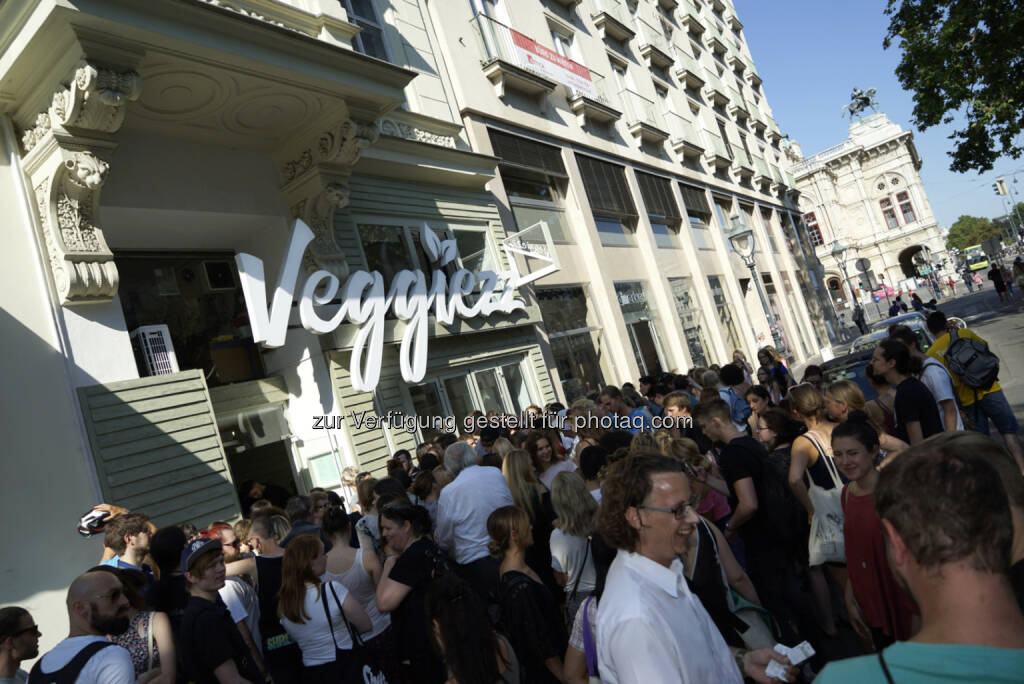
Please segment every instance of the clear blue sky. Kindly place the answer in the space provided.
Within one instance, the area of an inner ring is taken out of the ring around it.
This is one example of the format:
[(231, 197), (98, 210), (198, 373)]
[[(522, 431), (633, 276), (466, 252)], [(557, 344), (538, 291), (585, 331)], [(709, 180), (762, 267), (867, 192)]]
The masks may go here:
[(884, 0), (733, 0), (773, 113), (782, 131), (799, 142), (805, 157), (846, 140), (849, 120), (839, 117), (853, 87), (875, 87), (880, 110), (903, 128), (914, 131), (915, 144), (923, 162), (921, 176), (939, 226), (945, 230), (962, 214), (991, 217), (1004, 215), (1002, 199), (994, 194), (991, 183), (1002, 174), (1009, 184), (1014, 173), (1019, 181), (1015, 186), (1018, 199), (1024, 202), (1024, 159), (1000, 158), (991, 172), (958, 174), (949, 170), (951, 143), (947, 138), (956, 126), (938, 126), (921, 133), (910, 124), (913, 106), (912, 94), (902, 89), (894, 73), (901, 54), (896, 44), (887, 51), (881, 46), (888, 26)]

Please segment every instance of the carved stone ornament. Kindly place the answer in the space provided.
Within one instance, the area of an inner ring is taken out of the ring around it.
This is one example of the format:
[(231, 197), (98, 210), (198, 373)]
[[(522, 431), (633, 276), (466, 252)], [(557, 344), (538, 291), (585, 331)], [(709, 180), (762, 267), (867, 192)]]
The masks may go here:
[(281, 171), (285, 183), (289, 183), (298, 178), (315, 166), (324, 163), (352, 166), (357, 162), (363, 151), (378, 139), (379, 131), (375, 125), (358, 123), (348, 118), (340, 126), (322, 132), (302, 146), (299, 153), (289, 158), (283, 165)]
[(110, 301), (117, 293), (118, 273), (98, 220), (100, 193), (110, 167), (105, 159), (117, 147), (111, 136), (123, 123), (127, 103), (138, 98), (141, 92), (141, 79), (137, 73), (105, 70), (85, 61), (76, 69), (70, 83), (55, 93), (47, 112), (38, 114), (33, 128), (24, 133), (22, 141), (25, 148), (24, 165), (32, 180), (42, 233), (53, 278), (62, 305)]
[(89, 151), (66, 151), (57, 147), (55, 154), (60, 155), (60, 163), (55, 165), (53, 176), (47, 176), (34, 186), (37, 205), (50, 265), (57, 291), (63, 305), (82, 302), (111, 300), (118, 290), (118, 274), (112, 254), (96, 221), (100, 190), (107, 176), (109, 165)]
[(346, 278), (349, 270), (343, 253), (335, 238), (334, 219), (336, 210), (347, 206), (350, 198), (348, 180), (352, 167), (358, 160), (364, 150), (378, 139), (379, 131), (375, 124), (362, 124), (348, 119), (336, 126), (322, 131), (296, 148), (300, 151), (289, 156), (281, 168), (285, 194), (295, 218), (301, 218), (313, 231), (315, 236), (303, 259), (303, 267), (309, 272), (324, 269), (341, 279)]
[(454, 136), (446, 135), (415, 127), (405, 122), (384, 118), (377, 123), (381, 134), (393, 136), (409, 140), (431, 144), (447, 148), (455, 149), (457, 145)]

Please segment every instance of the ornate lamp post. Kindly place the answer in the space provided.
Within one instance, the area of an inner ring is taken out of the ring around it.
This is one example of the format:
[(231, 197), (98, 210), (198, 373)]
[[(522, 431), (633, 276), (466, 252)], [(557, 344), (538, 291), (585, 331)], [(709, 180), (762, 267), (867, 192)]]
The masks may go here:
[(853, 287), (850, 283), (846, 263), (843, 257), (849, 249), (836, 238), (830, 251), (831, 254), (838, 264), (843, 274), (844, 282), (849, 289), (855, 305), (857, 302), (857, 295)]
[(756, 271), (754, 257), (755, 243), (752, 229), (744, 224), (740, 216), (734, 214), (730, 219), (731, 229), (726, 236), (732, 248), (742, 259), (749, 269), (761, 302), (762, 307), (768, 320), (774, 347), (781, 351), (782, 346), (781, 339), (765, 294), (761, 280)]

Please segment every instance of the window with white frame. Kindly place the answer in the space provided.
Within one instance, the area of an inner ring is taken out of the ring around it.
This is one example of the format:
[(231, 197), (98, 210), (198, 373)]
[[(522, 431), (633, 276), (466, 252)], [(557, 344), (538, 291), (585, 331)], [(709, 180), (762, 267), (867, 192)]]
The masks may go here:
[(879, 202), (882, 213), (887, 226), (891, 230), (899, 227), (899, 221), (892, 201), (889, 197), (881, 198)]
[(559, 27), (551, 27), (551, 33), (555, 52), (568, 59), (575, 60), (574, 43), (574, 38), (573, 34), (564, 30)]
[(807, 212), (803, 217), (811, 243), (815, 247), (823, 245), (824, 243), (823, 237), (814, 212)]
[(536, 403), (535, 393), (530, 385), (524, 357), (504, 359), (495, 365), (466, 369), (444, 374), (408, 388), (413, 410), (418, 417), (419, 440), (426, 441), (442, 433), (441, 425), (430, 420), (435, 417), (453, 416), (456, 431), (461, 432), (468, 416), (477, 410), (486, 413), (493, 410), (501, 414), (521, 415), (529, 405)]
[(388, 59), (383, 33), (383, 27), (372, 0), (343, 0), (349, 19), (360, 27), (361, 31), (353, 39), (353, 44), (356, 49), (364, 54), (384, 60)]
[(910, 197), (908, 192), (904, 191), (896, 194), (896, 199), (901, 211), (904, 223), (908, 224), (915, 221), (916, 217)]
[[(373, 222), (358, 222), (357, 230), (368, 270), (381, 272), (386, 288), (400, 270), (416, 270), (431, 271), (433, 266), (422, 245), (419, 226)], [(457, 260), (447, 265), (444, 270), (454, 273), (456, 269), (463, 268), (473, 271), (490, 270), (499, 271), (495, 250), (491, 243), (489, 232), (486, 226), (430, 226), (440, 240), (455, 239), (458, 253)]]

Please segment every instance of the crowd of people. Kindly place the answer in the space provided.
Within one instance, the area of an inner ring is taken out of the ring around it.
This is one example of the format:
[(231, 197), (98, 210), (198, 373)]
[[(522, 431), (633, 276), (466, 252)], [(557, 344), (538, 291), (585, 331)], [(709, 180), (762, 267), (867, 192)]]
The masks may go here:
[[(561, 406), (531, 407), (517, 429), (486, 427), (462, 435), (445, 434), (390, 459), (380, 477), (361, 472), (355, 479), (358, 506), (347, 506), (333, 490), (293, 496), (271, 483), (246, 482), (239, 491), (244, 519), (155, 529), (146, 514), (105, 504), (103, 557), (71, 583), (67, 593), (69, 635), (39, 659), (27, 675), (18, 665), (37, 656), (40, 628), (22, 607), (0, 609), (0, 682), (159, 683), (322, 682), (496, 683), (862, 681), (1018, 681), (1024, 668), (1024, 466), (1014, 417), (997, 382), (975, 387), (975, 370), (943, 356), (961, 339), (985, 346), (973, 331), (947, 332), (941, 312), (927, 319), (938, 340), (925, 355), (908, 328), (895, 327), (876, 349), (866, 374), (879, 395), (869, 401), (851, 380), (827, 383), (820, 367), (809, 366), (798, 384), (783, 357), (770, 347), (759, 351), (755, 369), (739, 351), (727, 365), (641, 379)], [(629, 429), (593, 419), (619, 416)], [(990, 420), (1004, 441), (987, 438)]]

